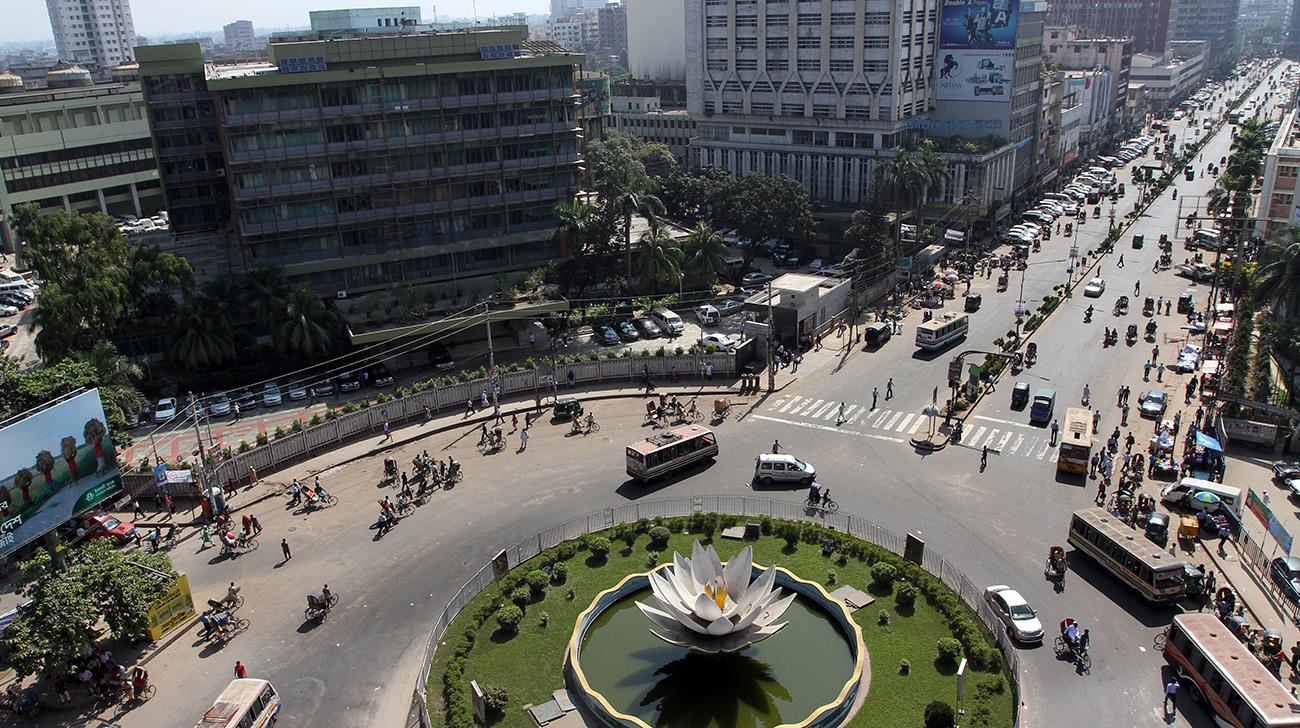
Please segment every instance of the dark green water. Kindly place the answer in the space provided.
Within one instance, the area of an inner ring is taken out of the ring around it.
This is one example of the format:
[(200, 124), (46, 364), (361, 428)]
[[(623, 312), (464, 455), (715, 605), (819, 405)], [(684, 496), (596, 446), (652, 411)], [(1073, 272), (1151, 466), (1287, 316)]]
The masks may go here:
[(652, 623), (634, 606), (634, 602), (653, 599), (649, 588), (628, 596), (602, 613), (587, 632), (581, 650), (581, 664), (590, 685), (618, 711), (636, 717), (653, 726), (696, 728), (759, 728), (803, 721), (815, 709), (834, 700), (852, 673), (853, 661), (849, 640), (826, 613), (801, 595), (782, 616), (790, 624), (776, 635), (733, 655), (705, 655), (667, 644), (650, 633)]

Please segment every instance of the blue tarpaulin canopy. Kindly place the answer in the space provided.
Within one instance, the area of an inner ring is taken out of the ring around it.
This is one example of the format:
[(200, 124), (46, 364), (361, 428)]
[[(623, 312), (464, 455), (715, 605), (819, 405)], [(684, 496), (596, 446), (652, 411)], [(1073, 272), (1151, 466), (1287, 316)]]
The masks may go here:
[(1218, 440), (1209, 436), (1202, 432), (1196, 432), (1196, 444), (1200, 447), (1217, 452), (1222, 452), (1222, 447)]

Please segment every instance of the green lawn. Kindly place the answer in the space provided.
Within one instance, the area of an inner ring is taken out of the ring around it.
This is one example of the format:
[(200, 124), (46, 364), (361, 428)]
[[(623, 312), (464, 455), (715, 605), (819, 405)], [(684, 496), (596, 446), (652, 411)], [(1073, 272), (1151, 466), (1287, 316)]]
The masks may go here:
[[(838, 555), (824, 557), (818, 545), (801, 543), (790, 553), (781, 539), (766, 536), (753, 543), (718, 538), (712, 542), (724, 562), (748, 543), (753, 544), (755, 564), (778, 564), (808, 580), (820, 581), (831, 591), (846, 582), (874, 594), (878, 601), (854, 615), (862, 628), (870, 660), (871, 680), (867, 700), (850, 725), (880, 727), (922, 726), (923, 707), (932, 700), (955, 701), (955, 668), (937, 663), (936, 640), (952, 635), (940, 613), (919, 596), (914, 610), (898, 610), (892, 592), (867, 590), (870, 580), (868, 563), (852, 557), (838, 564)], [(535, 724), (522, 706), (548, 701), (553, 690), (563, 687), (563, 658), (576, 619), (596, 595), (628, 574), (648, 570), (648, 536), (640, 535), (631, 554), (624, 554), (622, 541), (614, 541), (614, 550), (605, 561), (596, 560), (585, 550), (570, 559), (567, 582), (549, 586), (545, 594), (528, 606), (517, 636), (500, 632), (493, 618), (476, 631), (475, 645), (466, 662), (465, 679), (508, 688), (510, 705), (492, 723), (503, 728), (532, 728)], [(1011, 726), (1013, 711), (1013, 693), (1004, 674), (973, 672), (968, 678), (965, 726)], [(447, 725), (443, 704), (443, 679), (456, 637), (472, 624), (472, 615), (497, 591), (493, 587), (473, 601), (449, 629), (432, 666), (428, 688), (430, 713), (437, 728)], [(673, 550), (689, 555), (692, 540), (703, 538), (698, 534), (674, 534), (661, 561), (670, 561)], [(910, 674), (900, 674), (901, 660), (910, 662)], [(889, 625), (878, 624), (881, 611), (889, 613)], [(838, 572), (836, 585), (827, 584), (829, 571)], [(545, 614), (549, 624), (541, 625)]]

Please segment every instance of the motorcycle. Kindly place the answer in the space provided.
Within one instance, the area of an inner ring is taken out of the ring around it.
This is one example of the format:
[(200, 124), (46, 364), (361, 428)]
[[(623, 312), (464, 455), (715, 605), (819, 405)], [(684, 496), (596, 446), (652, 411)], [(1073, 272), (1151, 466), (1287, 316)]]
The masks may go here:
[(1085, 311), (1084, 319), (1084, 323), (1090, 323), (1092, 319), (1093, 312), (1094, 308), (1090, 305)]

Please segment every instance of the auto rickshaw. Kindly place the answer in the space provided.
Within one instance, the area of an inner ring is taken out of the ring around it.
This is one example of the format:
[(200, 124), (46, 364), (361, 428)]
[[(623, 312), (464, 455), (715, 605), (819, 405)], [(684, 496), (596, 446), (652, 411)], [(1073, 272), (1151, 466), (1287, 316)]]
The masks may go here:
[(562, 397), (557, 399), (553, 409), (553, 419), (557, 421), (568, 421), (579, 418), (584, 412), (583, 406), (579, 400), (573, 397)]
[(1177, 298), (1176, 311), (1179, 313), (1188, 313), (1194, 309), (1194, 295), (1192, 291), (1185, 291)]
[(1007, 290), (1009, 278), (1007, 273), (1002, 273), (997, 280), (997, 292), (1003, 292)]
[(1142, 312), (1144, 316), (1152, 316), (1154, 308), (1154, 299), (1148, 296), (1144, 299)]
[(1064, 228), (1064, 235), (1067, 237), (1071, 236), (1073, 232), (1073, 224), (1067, 221)]
[(1101, 216), (1101, 206), (1095, 206), (1094, 208), (1093, 215), (1094, 219), (1099, 219)]
[(1037, 354), (1037, 344), (1034, 342), (1030, 342), (1027, 346), (1025, 360), (1027, 366), (1031, 366), (1036, 362)]
[(1145, 529), (1145, 537), (1149, 540), (1157, 544), (1162, 548), (1166, 546), (1169, 533), (1169, 517), (1161, 513), (1151, 513), (1148, 518)]
[(1025, 382), (1017, 382), (1013, 388), (1011, 398), (1011, 408), (1019, 410), (1027, 406), (1029, 398), (1030, 390), (1029, 384)]
[(1131, 324), (1127, 327), (1126, 334), (1126, 341), (1131, 344), (1137, 340), (1138, 336), (1138, 329), (1136, 324)]
[(1128, 296), (1120, 296), (1116, 301), (1113, 311), (1113, 315), (1118, 316), (1125, 315), (1128, 313), (1129, 305), (1129, 301)]
[(964, 303), (964, 310), (967, 312), (972, 312), (976, 311), (981, 307), (982, 301), (982, 296), (978, 293), (970, 293), (965, 296)]
[(1178, 538), (1181, 540), (1193, 541), (1197, 539), (1199, 532), (1199, 522), (1195, 516), (1181, 516), (1179, 521)]

